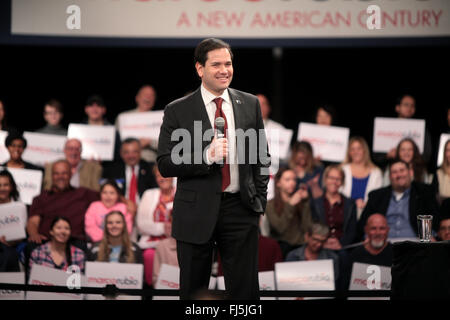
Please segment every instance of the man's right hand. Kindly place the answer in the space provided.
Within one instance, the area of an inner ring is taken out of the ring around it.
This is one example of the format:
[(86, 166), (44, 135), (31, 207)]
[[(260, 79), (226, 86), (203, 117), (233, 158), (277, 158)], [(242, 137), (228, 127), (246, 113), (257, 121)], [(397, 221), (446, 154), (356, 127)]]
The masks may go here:
[(33, 242), (39, 244), (43, 243), (41, 242), (48, 239), (47, 238), (47, 237), (38, 233), (34, 234), (29, 235), (28, 240), (29, 242)]
[(208, 149), (208, 158), (209, 162), (213, 163), (222, 162), (222, 160), (226, 158), (228, 154), (228, 143), (226, 138), (221, 138), (217, 139), (215, 136)]

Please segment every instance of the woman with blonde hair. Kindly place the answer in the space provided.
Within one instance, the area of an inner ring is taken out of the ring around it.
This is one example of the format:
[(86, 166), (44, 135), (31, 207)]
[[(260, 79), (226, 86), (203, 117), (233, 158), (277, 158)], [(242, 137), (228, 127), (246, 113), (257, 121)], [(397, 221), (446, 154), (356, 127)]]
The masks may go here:
[(345, 180), (341, 190), (343, 195), (354, 200), (356, 204), (358, 213), (357, 215), (358, 219), (367, 202), (369, 192), (382, 187), (383, 178), (381, 170), (372, 162), (368, 145), (365, 139), (359, 136), (350, 138), (345, 159), (341, 166), (345, 176)]
[(105, 217), (105, 227), (102, 240), (91, 249), (91, 255), (89, 260), (95, 261), (127, 263), (142, 263), (142, 254), (140, 248), (134, 243), (130, 239), (128, 232), (125, 218), (122, 212), (118, 211), (110, 211)]

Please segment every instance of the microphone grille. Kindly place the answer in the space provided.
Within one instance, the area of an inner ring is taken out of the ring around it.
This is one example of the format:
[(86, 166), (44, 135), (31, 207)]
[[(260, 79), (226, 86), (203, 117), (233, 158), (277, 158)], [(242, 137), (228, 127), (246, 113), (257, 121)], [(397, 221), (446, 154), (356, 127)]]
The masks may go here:
[(223, 128), (225, 125), (225, 119), (222, 117), (217, 117), (215, 120), (215, 126), (218, 127)]

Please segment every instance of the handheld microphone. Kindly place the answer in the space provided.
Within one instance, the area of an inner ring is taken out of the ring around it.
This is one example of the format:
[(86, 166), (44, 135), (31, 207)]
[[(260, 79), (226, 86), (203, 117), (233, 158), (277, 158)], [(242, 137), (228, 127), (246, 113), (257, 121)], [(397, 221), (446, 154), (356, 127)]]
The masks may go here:
[[(215, 120), (216, 133), (216, 137), (217, 139), (226, 137), (225, 136), (224, 130), (225, 124), (225, 119), (222, 117), (217, 117)], [(223, 162), (219, 164), (222, 169), (223, 166)]]

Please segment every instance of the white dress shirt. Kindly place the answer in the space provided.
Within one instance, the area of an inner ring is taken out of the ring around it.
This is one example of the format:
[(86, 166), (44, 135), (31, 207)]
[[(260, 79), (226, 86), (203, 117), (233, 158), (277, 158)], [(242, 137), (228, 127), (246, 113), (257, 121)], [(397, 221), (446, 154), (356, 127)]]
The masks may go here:
[[(233, 108), (231, 99), (227, 90), (226, 89), (220, 97), (223, 99), (222, 108), (227, 120), (227, 124), (228, 128), (227, 132), (227, 136), (229, 151), (227, 161), (230, 165), (230, 185), (224, 190), (226, 192), (234, 193), (239, 191), (239, 172), (236, 148), (236, 142), (235, 125)], [(213, 100), (217, 97), (206, 89), (202, 83), (201, 88), (201, 93), (212, 128), (214, 128), (215, 113), (217, 108), (215, 103)]]

